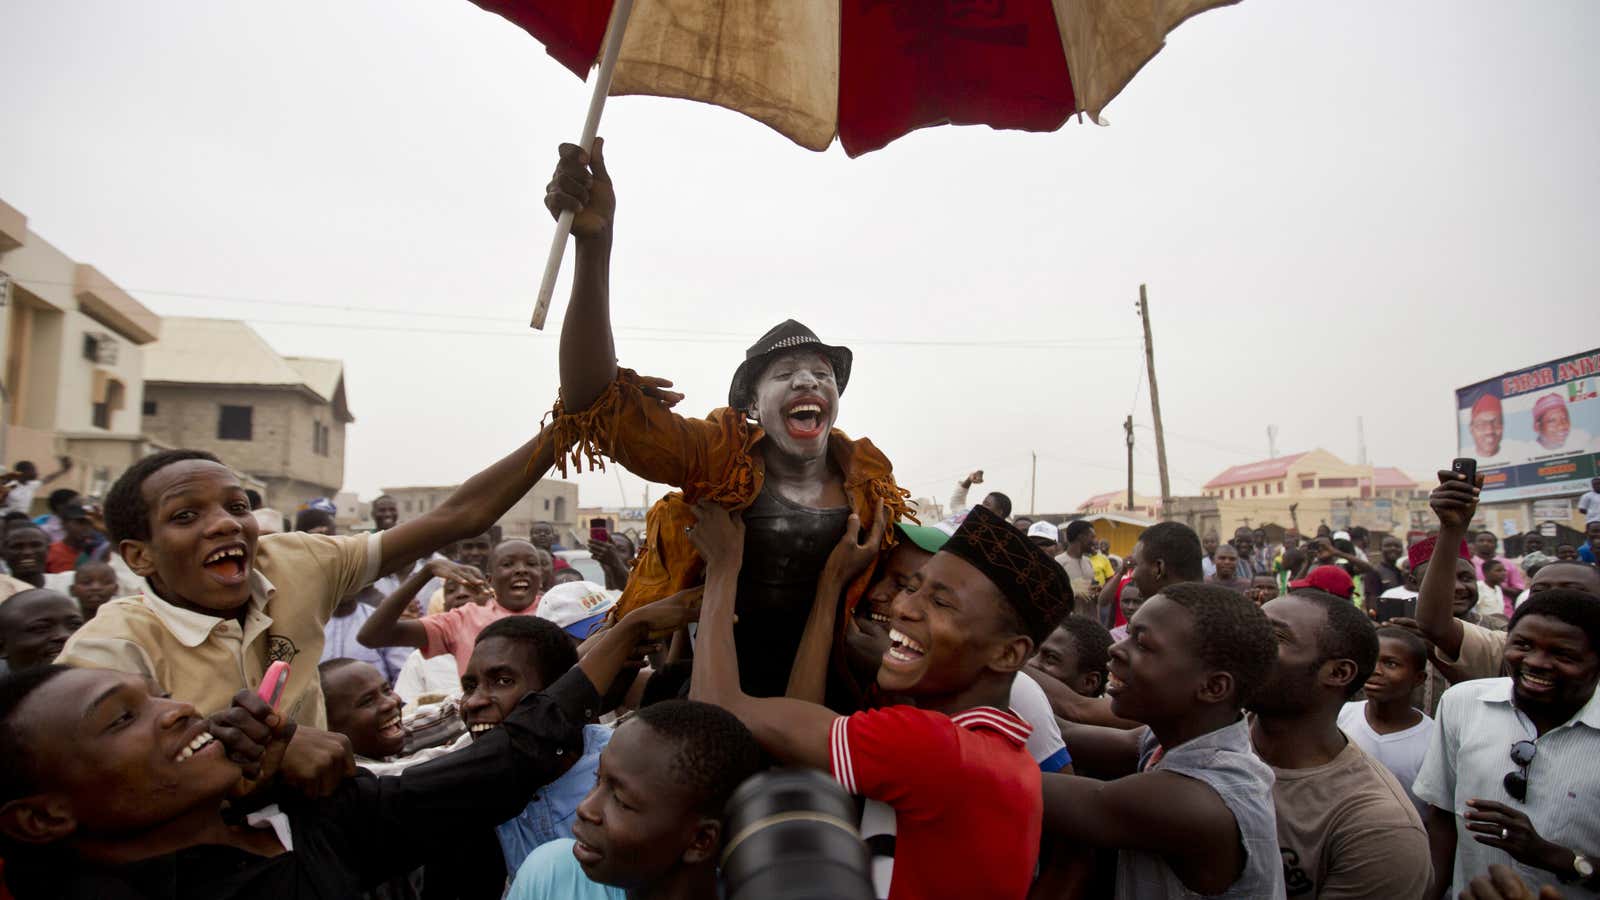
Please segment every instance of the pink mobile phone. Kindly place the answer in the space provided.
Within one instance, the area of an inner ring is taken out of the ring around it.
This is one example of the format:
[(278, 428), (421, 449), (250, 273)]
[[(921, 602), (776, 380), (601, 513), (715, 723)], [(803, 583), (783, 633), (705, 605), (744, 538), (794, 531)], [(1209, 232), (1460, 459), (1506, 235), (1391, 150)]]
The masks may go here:
[(269, 704), (273, 709), (277, 708), (285, 684), (290, 673), (289, 664), (280, 660), (272, 663), (267, 670), (258, 689), (258, 696)]

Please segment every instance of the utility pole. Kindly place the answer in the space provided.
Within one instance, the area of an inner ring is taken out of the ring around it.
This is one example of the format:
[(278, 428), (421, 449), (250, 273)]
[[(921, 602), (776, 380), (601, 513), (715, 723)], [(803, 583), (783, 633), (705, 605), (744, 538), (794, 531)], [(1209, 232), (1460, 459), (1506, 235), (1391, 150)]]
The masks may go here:
[(1134, 441), (1133, 418), (1131, 414), (1126, 418), (1124, 425), (1125, 430), (1128, 460), (1127, 467), (1127, 499), (1126, 506), (1130, 513), (1134, 508), (1134, 475), (1133, 471), (1134, 455)]
[(1141, 284), (1138, 307), (1143, 326), (1145, 350), (1147, 365), (1161, 494), (1163, 509), (1170, 506), (1171, 494), (1165, 449), (1163, 429), (1154, 361), (1152, 335), (1145, 284)]
[(1037, 451), (1032, 451), (1032, 471), (1030, 479), (1030, 500), (1029, 515), (1032, 516), (1036, 514), (1035, 506), (1036, 496), (1037, 466)]

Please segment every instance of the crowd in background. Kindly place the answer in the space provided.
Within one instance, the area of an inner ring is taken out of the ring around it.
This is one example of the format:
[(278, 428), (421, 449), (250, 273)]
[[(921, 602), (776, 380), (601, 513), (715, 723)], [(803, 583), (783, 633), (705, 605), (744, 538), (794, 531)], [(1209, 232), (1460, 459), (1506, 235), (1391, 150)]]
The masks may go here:
[[(24, 502), (48, 480), (26, 463), (8, 475), (0, 605), (0, 853), (14, 897), (692, 898), (813, 897), (963, 898), (1194, 897), (1600, 897), (1600, 569), (1600, 503), (1589, 503), (1588, 553), (1524, 541), (1521, 558), (1504, 558), (1494, 534), (1473, 531), (1480, 485), (1446, 470), (1430, 498), (1434, 526), (1418, 539), (1320, 528), (1311, 536), (1238, 528), (1226, 542), (1172, 520), (1148, 526), (1125, 558), (1112, 557), (1088, 520), (1056, 524), (1015, 515), (1002, 492), (965, 505), (981, 471), (961, 481), (946, 520), (918, 523), (883, 451), (833, 427), (854, 357), (790, 319), (756, 341), (732, 376), (727, 405), (698, 420), (677, 415), (671, 383), (617, 366), (607, 304), (613, 194), (599, 144), (593, 156), (566, 145), (546, 200), (552, 212), (574, 211), (575, 280), (561, 342), (561, 398), (541, 433), (469, 479), (437, 508), (402, 522), (391, 497), (372, 503), (373, 531), (335, 535), (331, 511), (310, 503), (286, 525), (212, 453), (175, 448), (136, 461), (98, 502), (57, 490), (38, 520)], [(607, 460), (676, 489), (651, 508), (643, 534), (497, 534), (493, 525), (543, 477)], [(561, 541), (585, 539), (587, 579)]]

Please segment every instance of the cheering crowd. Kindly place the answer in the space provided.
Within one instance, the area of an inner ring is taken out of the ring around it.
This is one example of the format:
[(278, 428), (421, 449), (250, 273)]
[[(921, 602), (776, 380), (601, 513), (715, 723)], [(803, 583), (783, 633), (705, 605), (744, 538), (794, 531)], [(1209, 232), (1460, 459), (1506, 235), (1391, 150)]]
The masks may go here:
[[(6, 889), (16, 898), (744, 898), (769, 895), (729, 875), (755, 831), (731, 827), (729, 800), (779, 767), (824, 774), (850, 801), (850, 853), (785, 860), (784, 897), (853, 896), (824, 878), (835, 866), (856, 872), (863, 896), (893, 898), (1600, 897), (1600, 702), (1600, 569), (1535, 547), (1507, 560), (1491, 534), (1471, 534), (1480, 486), (1447, 470), (1431, 495), (1436, 530), (1415, 544), (1354, 529), (1269, 545), (1264, 532), (1239, 529), (1227, 543), (1172, 521), (1148, 527), (1127, 559), (1112, 558), (1087, 521), (1057, 525), (1015, 516), (1001, 492), (965, 505), (982, 472), (961, 481), (947, 520), (917, 523), (881, 449), (834, 429), (854, 357), (791, 319), (761, 337), (733, 373), (726, 405), (699, 419), (680, 416), (671, 383), (618, 367), (611, 331), (608, 270), (616, 199), (598, 141), (593, 156), (564, 145), (546, 204), (575, 214), (576, 272), (560, 345), (560, 398), (539, 435), (466, 481), (443, 505), (402, 523), (391, 499), (373, 502), (374, 532), (339, 536), (318, 516), (266, 517), (225, 461), (198, 450), (164, 450), (129, 467), (97, 508), (64, 491), (38, 523), (14, 506), (5, 516), (0, 642), (9, 671), (0, 681), (0, 849)], [(495, 539), (492, 525), (543, 476), (611, 463), (678, 489), (651, 508), (639, 545), (620, 535), (589, 544), (607, 583), (589, 583), (554, 556), (554, 529)], [(290, 664), (281, 690), (262, 680), (273, 662)], [(13, 493), (44, 481), (18, 464)], [(1600, 509), (1595, 510), (1587, 550), (1600, 549)]]

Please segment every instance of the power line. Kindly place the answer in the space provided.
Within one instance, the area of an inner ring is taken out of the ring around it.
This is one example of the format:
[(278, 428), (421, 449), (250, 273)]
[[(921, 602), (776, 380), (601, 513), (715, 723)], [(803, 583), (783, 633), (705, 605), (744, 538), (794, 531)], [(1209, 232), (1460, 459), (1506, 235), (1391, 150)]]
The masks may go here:
[[(433, 328), (429, 327), (262, 319), (254, 317), (241, 317), (253, 323), (288, 326), (347, 328), (406, 333), (447, 334), (485, 336), (529, 336), (547, 338), (553, 336), (527, 330), (521, 320), (482, 314), (391, 309), (387, 308), (147, 289), (136, 289), (128, 292), (186, 299), (245, 303), (354, 313), (494, 322), (508, 327), (508, 331)], [(956, 340), (864, 338), (845, 338), (842, 343), (870, 346), (954, 347), (1026, 349), (1063, 349), (1132, 346), (1133, 337), (1086, 339)], [(619, 324), (616, 330), (671, 335), (653, 339), (661, 342), (704, 343), (747, 343), (749, 335), (696, 328), (646, 326)], [(16, 278), (18, 284), (72, 286), (71, 282)], [(630, 340), (648, 341), (652, 339), (630, 336)]]
[[(346, 329), (434, 335), (458, 335), (500, 337), (535, 338), (541, 340), (555, 340), (559, 336), (528, 329), (520, 321), (514, 324), (508, 320), (506, 330), (495, 331), (370, 324), (291, 320), (275, 320), (246, 317), (245, 321), (260, 325)], [(860, 346), (957, 347), (1056, 350), (1085, 347), (1070, 344), (1041, 342), (932, 341), (861, 338), (846, 338), (840, 342)], [(629, 341), (647, 343), (746, 344), (748, 337), (706, 338), (687, 335), (624, 335)]]
[[(1244, 455), (1253, 458), (1258, 451), (1247, 450), (1239, 447), (1221, 443), (1200, 436), (1177, 432), (1167, 429), (1166, 433), (1170, 436), (1175, 436), (1191, 442), (1204, 444), (1213, 448)], [(1136, 424), (1136, 428), (1149, 430), (1149, 426), (1141, 424)]]

